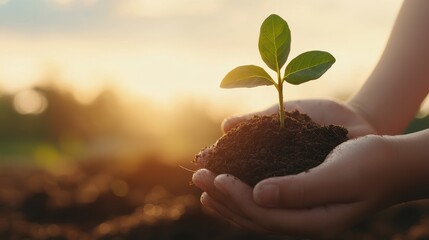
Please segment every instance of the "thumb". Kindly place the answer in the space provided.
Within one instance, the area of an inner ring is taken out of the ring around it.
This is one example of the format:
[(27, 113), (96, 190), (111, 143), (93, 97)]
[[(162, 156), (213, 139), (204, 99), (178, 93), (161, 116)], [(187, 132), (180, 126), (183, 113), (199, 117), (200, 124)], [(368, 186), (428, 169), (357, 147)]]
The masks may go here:
[(235, 127), (235, 126), (241, 122), (246, 121), (250, 119), (255, 116), (271, 115), (272, 114), (276, 113), (278, 110), (278, 105), (274, 105), (264, 110), (247, 114), (229, 117), (223, 120), (221, 127), (222, 131), (226, 132)]
[(253, 198), (256, 203), (263, 207), (301, 208), (308, 208), (323, 205), (353, 202), (357, 200), (356, 191), (357, 188), (350, 179), (354, 178), (346, 171), (340, 171), (330, 164), (323, 164), (306, 172), (295, 175), (270, 178), (260, 182), (253, 188)]

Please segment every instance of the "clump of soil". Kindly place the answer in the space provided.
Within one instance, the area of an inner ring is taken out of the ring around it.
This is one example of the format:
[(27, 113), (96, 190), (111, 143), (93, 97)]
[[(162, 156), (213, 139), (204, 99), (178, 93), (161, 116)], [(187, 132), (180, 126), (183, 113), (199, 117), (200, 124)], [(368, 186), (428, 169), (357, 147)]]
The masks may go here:
[(278, 114), (267, 116), (255, 116), (251, 119), (241, 123), (229, 131), (223, 136), (207, 151), (203, 150), (197, 155), (195, 159), (198, 163), (200, 158), (204, 158), (204, 167), (212, 171), (217, 174), (225, 173), (234, 175), (246, 183), (253, 187), (258, 182), (269, 177), (291, 175), (306, 171), (321, 164), (329, 153), (338, 145), (348, 140), (347, 135), (348, 131), (342, 126), (331, 125), (323, 126), (316, 123), (307, 115), (296, 111), (286, 112), (284, 128), (280, 128)]

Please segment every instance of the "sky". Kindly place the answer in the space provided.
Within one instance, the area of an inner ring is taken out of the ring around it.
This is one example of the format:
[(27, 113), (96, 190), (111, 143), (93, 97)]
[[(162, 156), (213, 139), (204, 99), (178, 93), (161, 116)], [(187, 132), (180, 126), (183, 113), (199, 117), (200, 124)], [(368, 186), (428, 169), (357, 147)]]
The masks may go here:
[(325, 50), (333, 54), (338, 61), (321, 79), (297, 86), (285, 86), (285, 99), (324, 97), (343, 97), (356, 91), (368, 76), (380, 57), (401, 4), (401, 0), (360, 1), (348, 0), (281, 0), (130, 0), (0, 0), (0, 91), (12, 93), (19, 92), (47, 79), (73, 90), (77, 99), (83, 102), (89, 102), (103, 86), (114, 88), (124, 97), (138, 97), (150, 99), (159, 104), (172, 105), (177, 99), (189, 96), (223, 105), (239, 105), (239, 111), (258, 110), (276, 102), (275, 88), (269, 87), (227, 90), (219, 88), (219, 83), (227, 72), (240, 65), (256, 64), (266, 68), (260, 58), (257, 46), (260, 25), (268, 15), (275, 13), (284, 18), (290, 26), (292, 34), (291, 58), (305, 51), (314, 50)]

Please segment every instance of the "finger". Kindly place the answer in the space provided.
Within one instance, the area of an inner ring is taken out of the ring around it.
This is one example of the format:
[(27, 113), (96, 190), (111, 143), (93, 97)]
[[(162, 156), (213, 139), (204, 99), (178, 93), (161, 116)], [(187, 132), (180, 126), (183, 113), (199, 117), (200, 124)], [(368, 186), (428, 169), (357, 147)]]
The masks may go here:
[(270, 115), (278, 112), (278, 105), (273, 105), (265, 110), (257, 112), (246, 114), (244, 115), (234, 116), (224, 119), (221, 125), (222, 132), (226, 132), (233, 128), (238, 124), (241, 122), (251, 119), (253, 116), (257, 116)]
[(262, 228), (275, 232), (292, 235), (297, 235), (321, 238), (330, 238), (340, 233), (351, 226), (369, 212), (360, 201), (359, 203), (341, 204), (336, 204), (316, 207), (308, 209), (285, 210), (281, 209), (263, 209), (259, 208), (247, 209), (253, 213), (247, 212), (251, 220), (260, 224)]
[(207, 193), (203, 193), (201, 197), (201, 202), (205, 207), (210, 209), (216, 213), (216, 215), (223, 218), (229, 222), (233, 225), (237, 227), (247, 229), (252, 231), (264, 233), (268, 233), (268, 232), (250, 220), (246, 218), (241, 215), (237, 215), (234, 211), (232, 211), (227, 207), (221, 203), (210, 197)]
[(249, 206), (249, 201), (251, 206), (256, 206), (252, 199), (252, 188), (248, 185), (231, 175), (227, 174), (221, 174), (214, 179), (214, 184), (217, 189), (226, 197), (221, 199), (215, 199), (224, 206), (228, 206), (229, 210), (246, 219), (247, 214), (242, 211), (243, 207), (241, 205), (246, 202)]
[(262, 181), (255, 186), (253, 193), (253, 199), (260, 206), (272, 208), (289, 208), (287, 209), (306, 208), (326, 204), (349, 203), (357, 200), (348, 194), (346, 189), (336, 183), (313, 174), (305, 173), (294, 176), (278, 177), (272, 178)]
[[(339, 125), (346, 127), (349, 132), (349, 138), (355, 138), (357, 137), (376, 133), (375, 129), (362, 117), (358, 114), (353, 109), (346, 105), (338, 102), (334, 100), (324, 99), (310, 99), (306, 100), (302, 100), (290, 101), (285, 103), (286, 111), (290, 111), (296, 109), (303, 113), (307, 114), (317, 123), (323, 125), (328, 125), (332, 124)], [(328, 110), (337, 114), (328, 114), (326, 111)]]
[(242, 214), (242, 212), (240, 212), (240, 208), (238, 208), (235, 204), (235, 202), (229, 201), (229, 197), (225, 192), (223, 189), (220, 189), (214, 184), (216, 176), (215, 174), (207, 169), (201, 169), (199, 170), (193, 174), (192, 180), (195, 185), (203, 191), (205, 192), (213, 198), (220, 202), (222, 202), (231, 209), (231, 210), (236, 212), (236, 214)]
[(362, 182), (355, 179), (360, 179), (359, 171), (347, 165), (347, 161), (336, 159), (341, 157), (341, 144), (340, 147), (334, 150), (335, 152), (328, 156), (324, 163), (306, 172), (295, 175), (279, 177), (275, 177), (263, 180), (256, 185), (253, 190), (253, 198), (255, 202), (261, 206), (266, 207), (299, 208), (306, 208), (315, 206), (331, 204), (348, 203), (359, 201), (359, 191), (356, 189), (363, 189), (358, 185)]
[[(240, 219), (246, 219), (256, 224), (267, 231), (295, 235), (318, 236), (330, 236), (349, 226), (360, 217), (367, 212), (363, 204), (359, 202), (353, 203), (341, 204), (321, 205), (316, 207), (305, 209), (290, 209), (268, 208), (261, 207), (254, 202), (251, 196), (251, 191), (244, 186), (240, 186), (241, 190), (236, 187), (232, 188), (234, 184), (233, 179), (224, 176), (220, 176), (215, 179), (218, 186), (222, 185), (229, 197), (230, 201), (235, 201), (243, 214)], [(225, 209), (218, 208), (219, 213), (225, 211)]]
[(234, 116), (224, 119), (221, 125), (221, 129), (224, 133), (227, 132), (233, 128), (238, 124), (241, 122), (248, 120), (253, 116), (256, 114), (245, 114), (247, 115)]
[(244, 198), (252, 198), (252, 188), (237, 178), (229, 174), (222, 174), (217, 176), (214, 180), (214, 186), (226, 196), (230, 197), (230, 193), (231, 191), (235, 192), (239, 195)]
[(207, 169), (202, 168), (204, 169), (200, 169), (193, 174), (192, 178), (192, 182), (199, 188), (204, 192), (206, 192), (217, 199), (220, 199), (225, 197), (224, 195), (223, 197), (222, 192), (221, 192), (217, 190), (213, 183), (216, 176), (214, 173)]
[[(344, 106), (334, 101), (325, 99), (308, 99), (304, 100), (298, 100), (285, 102), (285, 110), (288, 111), (297, 110), (308, 115), (313, 121), (319, 124), (324, 125), (334, 124), (338, 125), (344, 122), (341, 116), (346, 114), (342, 114), (346, 109)], [(333, 112), (338, 113), (334, 115), (326, 113), (328, 109)]]

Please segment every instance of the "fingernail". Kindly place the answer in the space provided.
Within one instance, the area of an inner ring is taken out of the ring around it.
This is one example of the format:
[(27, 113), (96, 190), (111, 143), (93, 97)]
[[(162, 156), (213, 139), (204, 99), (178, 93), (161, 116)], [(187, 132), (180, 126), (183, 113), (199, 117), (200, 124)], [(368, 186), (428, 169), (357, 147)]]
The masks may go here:
[(228, 180), (228, 175), (224, 174), (217, 176), (214, 181), (214, 185), (218, 191), (224, 194), (224, 195), (228, 195), (228, 192), (225, 185), (226, 184), (226, 180)]
[(203, 191), (206, 191), (206, 187), (203, 180), (205, 172), (203, 171), (205, 170), (199, 170), (193, 174), (192, 177), (192, 181), (195, 186), (199, 188)]
[(203, 192), (200, 198), (200, 200), (201, 204), (206, 205), (207, 203), (207, 199), (206, 201), (208, 194), (205, 192)]
[(260, 205), (262, 206), (269, 207), (274, 207), (278, 206), (279, 198), (279, 186), (276, 184), (269, 183), (265, 184), (257, 185), (254, 189), (253, 193), (255, 202)]

